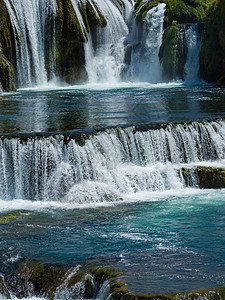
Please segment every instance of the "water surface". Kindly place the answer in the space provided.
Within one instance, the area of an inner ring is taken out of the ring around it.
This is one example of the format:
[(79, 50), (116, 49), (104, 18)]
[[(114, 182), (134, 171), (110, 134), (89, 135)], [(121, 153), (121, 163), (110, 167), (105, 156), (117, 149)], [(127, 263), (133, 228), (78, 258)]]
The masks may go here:
[(208, 85), (185, 85), (181, 83), (171, 83), (169, 84), (157, 84), (153, 85), (147, 84), (128, 84), (118, 85), (114, 87), (107, 85), (96, 85), (71, 87), (66, 89), (32, 90), (22, 90), (15, 93), (4, 94), (4, 99), (0, 103), (0, 133), (19, 132), (50, 132), (92, 128), (108, 126), (115, 126), (123, 124), (152, 123), (197, 120), (208, 119), (223, 116), (225, 112), (225, 105), (224, 103), (225, 93), (224, 89)]

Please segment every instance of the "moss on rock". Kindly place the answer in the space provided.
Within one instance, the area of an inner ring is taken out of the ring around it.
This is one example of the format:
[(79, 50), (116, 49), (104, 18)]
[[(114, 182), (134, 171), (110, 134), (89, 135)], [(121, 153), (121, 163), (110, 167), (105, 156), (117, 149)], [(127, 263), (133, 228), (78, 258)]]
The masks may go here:
[[(53, 50), (55, 62), (55, 72), (58, 77), (62, 79), (67, 83), (72, 84), (79, 83), (86, 80), (87, 76), (85, 68), (85, 64), (84, 43), (87, 39), (86, 32), (88, 32), (88, 27), (86, 31), (82, 28), (74, 9), (71, 0), (57, 0), (58, 12), (55, 20), (56, 24), (56, 38)], [(83, 8), (81, 7), (81, 13)]]
[[(54, 266), (49, 266), (41, 263), (35, 262), (26, 263), (20, 264), (18, 271), (18, 276), (21, 281), (21, 284), (26, 286), (28, 290), (27, 292), (32, 293), (36, 295), (42, 295), (46, 296), (51, 299), (53, 299), (56, 288), (63, 282), (67, 269), (66, 267), (58, 266), (60, 267)], [(24, 296), (19, 294), (19, 297)]]
[(100, 10), (95, 3), (92, 3), (88, 0), (87, 1), (86, 8), (87, 14), (87, 18), (90, 25), (90, 26), (97, 25), (105, 26), (107, 25), (107, 21), (106, 19)]
[(172, 21), (177, 21), (178, 24), (189, 23), (193, 23), (204, 22), (206, 19), (207, 15), (207, 11), (213, 0), (165, 0), (167, 7), (166, 9), (164, 23), (165, 27), (172, 25)]
[[(107, 280), (109, 284), (110, 299), (115, 300), (155, 300), (159, 299), (164, 300), (199, 299), (197, 298), (212, 299), (225, 299), (225, 287), (221, 287), (209, 289), (202, 289), (194, 291), (175, 293), (172, 295), (157, 293), (159, 294), (141, 294), (132, 292), (128, 290), (125, 283), (120, 281), (121, 272), (111, 268), (101, 266), (97, 267), (93, 264), (87, 265), (83, 267), (72, 269), (67, 266), (56, 266), (48, 265), (38, 262), (29, 262), (25, 263), (21, 263), (18, 268), (13, 274), (0, 277), (0, 292), (7, 297), (27, 298), (33, 296), (43, 296), (52, 299), (58, 298), (61, 292), (66, 294), (68, 299), (95, 299), (103, 283)], [(82, 285), (81, 294), (79, 294), (79, 282)], [(93, 282), (97, 282), (97, 290), (93, 287)], [(78, 284), (78, 290), (72, 288)]]
[(4, 91), (10, 91), (15, 90), (15, 87), (13, 81), (13, 69), (12, 65), (5, 56), (1, 50), (0, 51), (0, 86), (3, 90)]
[(202, 47), (200, 53), (200, 71), (202, 76), (205, 81), (225, 86), (225, 29), (225, 2), (222, 0), (217, 0), (212, 7), (206, 22), (202, 36)]
[(225, 168), (220, 168), (204, 167), (200, 166), (196, 168), (196, 170), (198, 175), (199, 185), (200, 188), (225, 188)]
[(0, 87), (5, 91), (15, 90), (15, 87), (13, 81), (13, 70), (12, 65), (9, 60), (11, 57), (11, 49), (13, 45), (13, 34), (14, 36), (13, 30), (7, 8), (4, 1), (0, 0)]
[(214, 188), (225, 188), (225, 168), (217, 168), (209, 167), (197, 166), (199, 167), (188, 169), (190, 168), (182, 168), (181, 170), (185, 183), (186, 186), (190, 186), (193, 184), (192, 181), (192, 176), (196, 177), (198, 185), (201, 188), (209, 188), (207, 189)]
[(154, 7), (156, 7), (159, 3), (163, 3), (165, 1), (161, 0), (151, 0), (149, 1), (137, 0), (135, 4), (134, 13), (138, 21), (141, 21), (139, 22), (143, 23), (148, 12), (148, 11)]
[(82, 24), (80, 24), (78, 17), (70, 0), (57, 0), (58, 10), (56, 20), (56, 38), (55, 45), (53, 50), (55, 59), (55, 71), (57, 76), (61, 78), (66, 82), (70, 84), (81, 83), (87, 80), (87, 74), (85, 66), (85, 61), (84, 44), (88, 39), (88, 35), (89, 31), (97, 26), (107, 26), (107, 20), (97, 6), (89, 1), (84, 5), (82, 1), (78, 1), (79, 10), (82, 17)]
[(184, 68), (187, 57), (187, 46), (185, 34), (186, 28), (189, 25), (177, 25), (176, 21), (174, 21), (171, 26), (167, 27), (165, 31), (164, 31), (162, 44), (159, 51), (159, 58), (163, 68), (163, 74), (165, 80), (170, 80), (178, 78), (180, 79), (184, 79)]
[(6, 6), (3, 0), (0, 0), (0, 49), (1, 47), (3, 51), (6, 52), (12, 47), (12, 32), (13, 32), (10, 20)]

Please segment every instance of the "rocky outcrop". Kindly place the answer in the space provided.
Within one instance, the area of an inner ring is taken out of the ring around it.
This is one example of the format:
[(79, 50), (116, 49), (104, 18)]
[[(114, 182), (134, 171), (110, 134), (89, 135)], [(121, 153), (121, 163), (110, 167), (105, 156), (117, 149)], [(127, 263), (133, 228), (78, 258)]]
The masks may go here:
[(173, 21), (177, 21), (177, 24), (192, 23), (200, 23), (205, 21), (206, 19), (208, 6), (212, 3), (212, 0), (179, 0), (164, 0), (167, 5), (164, 22), (165, 27), (172, 25)]
[(0, 1), (0, 87), (1, 87), (3, 91), (8, 91), (13, 90), (15, 89), (13, 81), (13, 70), (12, 65), (9, 60), (12, 58), (13, 35), (13, 30), (5, 3), (1, 0)]
[[(58, 12), (55, 20), (56, 32), (56, 39), (53, 43), (53, 49), (55, 56), (55, 75), (62, 79), (64, 81), (70, 84), (81, 83), (87, 80), (87, 75), (85, 67), (85, 61), (84, 44), (88, 39), (88, 32), (96, 30), (97, 26), (107, 26), (107, 21), (97, 6), (90, 1), (87, 1), (85, 7), (82, 2), (78, 2), (79, 7), (79, 11), (81, 15), (84, 28), (80, 23), (78, 17), (70, 0), (57, 0)], [(46, 39), (48, 43), (49, 39), (47, 34)], [(49, 24), (46, 24), (46, 28), (49, 28)], [(48, 55), (46, 55), (46, 61), (48, 61)]]
[(149, 10), (156, 6), (160, 3), (166, 2), (162, 0), (151, 0), (149, 1), (137, 0), (135, 4), (134, 11), (134, 13), (136, 17), (137, 21), (143, 23), (147, 14)]
[(174, 293), (173, 295), (161, 294), (139, 294), (128, 290), (126, 283), (122, 282), (119, 277), (122, 273), (120, 271), (110, 268), (101, 266), (97, 267), (92, 265), (87, 265), (83, 267), (76, 267), (44, 265), (44, 264), (36, 262), (31, 262), (27, 263), (21, 263), (18, 268), (14, 273), (7, 275), (1, 274), (0, 279), (0, 293), (8, 298), (26, 298), (34, 296), (42, 296), (48, 299), (76, 299), (93, 299), (101, 297), (105, 299), (109, 297), (113, 300), (118, 300), (122, 299), (127, 300), (157, 300), (155, 299), (168, 300), (195, 299), (224, 299), (224, 287), (220, 287), (207, 289), (203, 289), (187, 292)]
[(196, 168), (197, 176), (198, 174), (199, 187), (202, 188), (225, 188), (225, 168), (218, 168), (204, 167), (200, 166)]
[(211, 189), (212, 188), (225, 188), (225, 168), (219, 168), (207, 167), (200, 166), (191, 169), (187, 168), (182, 168), (181, 170), (186, 186), (193, 186), (193, 182), (195, 183), (201, 188)]
[(188, 26), (184, 24), (178, 26), (176, 21), (173, 21), (172, 25), (166, 28), (163, 35), (163, 39), (162, 44), (160, 48), (159, 55), (160, 62), (162, 65), (164, 71), (163, 76), (166, 81), (178, 79), (184, 80), (184, 74), (185, 76), (184, 68), (187, 57), (187, 43), (186, 39), (185, 32)]
[(13, 70), (12, 65), (5, 56), (1, 50), (0, 51), (0, 86), (3, 91), (11, 91), (15, 90), (15, 87), (13, 81)]
[(225, 86), (225, 29), (225, 2), (222, 0), (216, 0), (210, 10), (203, 32), (202, 36), (202, 46), (200, 54), (200, 71), (202, 76), (205, 81), (216, 84)]
[(55, 20), (56, 26), (56, 35), (55, 45), (53, 45), (55, 57), (54, 56), (55, 64), (55, 74), (64, 81), (70, 84), (78, 83), (81, 82), (87, 78), (84, 62), (85, 62), (84, 51), (84, 44), (86, 37), (83, 32), (77, 16), (70, 0), (57, 0), (58, 8), (58, 13)]

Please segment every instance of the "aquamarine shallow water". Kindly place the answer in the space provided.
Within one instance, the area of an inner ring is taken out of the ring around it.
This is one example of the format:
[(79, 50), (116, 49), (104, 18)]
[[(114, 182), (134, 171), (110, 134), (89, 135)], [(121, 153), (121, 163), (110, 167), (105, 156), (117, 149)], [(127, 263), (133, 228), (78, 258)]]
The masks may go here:
[[(121, 201), (100, 203), (89, 202), (77, 206), (66, 203), (51, 202), (44, 199), (37, 201), (29, 199), (10, 199), (0, 200), (1, 218), (11, 212), (20, 212), (16, 217), (0, 224), (0, 258), (2, 270), (8, 272), (21, 261), (36, 260), (54, 264), (74, 264), (94, 262), (122, 269), (124, 273), (124, 279), (131, 290), (142, 293), (173, 292), (221, 285), (225, 283), (225, 235), (224, 231), (225, 219), (225, 210), (224, 206), (225, 190), (203, 190), (191, 188), (160, 191), (145, 191), (124, 197)], [(101, 127), (144, 123), (173, 122), (208, 119), (224, 116), (225, 108), (225, 93), (224, 89), (206, 85), (199, 86), (176, 85), (123, 87), (101, 89), (80, 87), (61, 90), (29, 90), (3, 95), (5, 97), (0, 104), (1, 111), (0, 130), (2, 134), (7, 133), (53, 132)], [(211, 162), (200, 162), (223, 166), (224, 160)]]
[(225, 221), (225, 210), (224, 206), (225, 190), (215, 191), (184, 191), (185, 196), (170, 196), (154, 199), (152, 195), (145, 196), (145, 201), (129, 204), (122, 204), (96, 208), (67, 210), (49, 209), (27, 212), (6, 224), (1, 224), (1, 263), (6, 267), (12, 266), (13, 260), (19, 262), (27, 259), (39, 260), (48, 263), (61, 263), (74, 264), (86, 262), (96, 262), (125, 270), (125, 280), (131, 289), (137, 292), (155, 293), (160, 292), (169, 293), (184, 290), (189, 290), (204, 287), (212, 287), (224, 284), (225, 276), (224, 268), (225, 262), (225, 235), (224, 231)]

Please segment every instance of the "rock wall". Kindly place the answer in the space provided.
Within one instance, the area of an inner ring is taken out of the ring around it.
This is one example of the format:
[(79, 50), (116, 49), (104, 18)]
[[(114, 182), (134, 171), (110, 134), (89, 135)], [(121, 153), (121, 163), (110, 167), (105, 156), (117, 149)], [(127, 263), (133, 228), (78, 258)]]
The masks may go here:
[(202, 38), (202, 46), (200, 54), (200, 71), (202, 76), (205, 81), (216, 84), (225, 86), (225, 24), (225, 0), (216, 0), (211, 8), (203, 31)]
[(0, 87), (1, 87), (3, 91), (10, 91), (15, 90), (15, 87), (13, 81), (13, 69), (11, 64), (5, 56), (1, 50), (0, 51)]
[(7, 10), (5, 3), (1, 0), (0, 1), (0, 87), (1, 87), (3, 91), (8, 91), (13, 90), (15, 89), (13, 81), (13, 70), (12, 65), (9, 60), (12, 58), (12, 51), (13, 41), (12, 43), (13, 30)]

